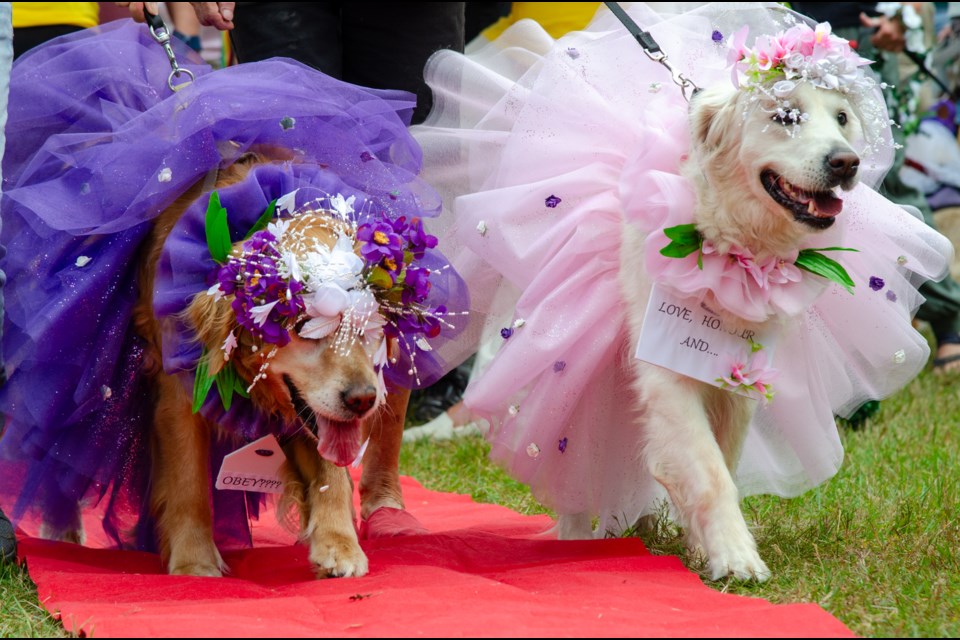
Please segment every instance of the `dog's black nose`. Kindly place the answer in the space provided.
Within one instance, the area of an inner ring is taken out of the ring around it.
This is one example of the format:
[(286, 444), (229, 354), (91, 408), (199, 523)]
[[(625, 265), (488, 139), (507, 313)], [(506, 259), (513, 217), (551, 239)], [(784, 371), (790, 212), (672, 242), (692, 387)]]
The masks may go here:
[(836, 151), (829, 154), (826, 159), (827, 165), (831, 174), (841, 180), (848, 180), (856, 176), (860, 162), (859, 156), (852, 151), (846, 150)]
[(368, 385), (358, 385), (345, 390), (341, 394), (341, 398), (344, 406), (359, 416), (370, 410), (374, 405), (376, 401), (377, 395), (375, 387)]

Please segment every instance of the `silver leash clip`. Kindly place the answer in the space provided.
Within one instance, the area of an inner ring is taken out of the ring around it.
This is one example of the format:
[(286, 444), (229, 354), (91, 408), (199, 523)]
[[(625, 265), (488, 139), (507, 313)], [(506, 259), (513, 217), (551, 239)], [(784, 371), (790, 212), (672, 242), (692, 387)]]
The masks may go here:
[(693, 81), (687, 78), (680, 72), (673, 68), (668, 62), (667, 56), (661, 51), (651, 52), (644, 49), (644, 53), (652, 60), (662, 65), (670, 72), (673, 82), (680, 87), (682, 95), (688, 102), (700, 89)]
[(680, 87), (682, 95), (688, 102), (700, 89), (695, 83), (673, 68), (667, 61), (667, 57), (663, 52), (658, 44), (650, 33), (641, 29), (636, 23), (617, 2), (606, 2), (604, 3), (637, 41), (649, 59), (662, 65), (670, 72), (673, 82)]
[[(144, 15), (151, 34), (155, 41), (163, 47), (169, 61), (172, 70), (167, 80), (168, 87), (174, 92), (178, 91), (195, 80), (194, 74), (189, 69), (181, 69), (177, 62), (175, 54), (171, 45), (171, 36), (169, 31), (162, 19), (157, 15), (144, 11)], [(174, 85), (174, 80), (182, 75), (186, 75), (189, 79)]]

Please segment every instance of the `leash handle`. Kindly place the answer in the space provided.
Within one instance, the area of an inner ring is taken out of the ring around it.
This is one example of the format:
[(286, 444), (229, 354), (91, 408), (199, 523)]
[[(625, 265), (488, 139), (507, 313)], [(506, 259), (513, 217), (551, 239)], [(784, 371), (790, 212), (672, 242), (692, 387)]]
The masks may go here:
[(662, 65), (669, 71), (674, 82), (679, 86), (684, 97), (688, 101), (701, 90), (695, 83), (676, 70), (668, 63), (668, 59), (657, 42), (649, 32), (641, 29), (636, 23), (617, 2), (603, 2), (638, 42), (647, 56), (652, 60)]
[[(162, 19), (159, 15), (152, 14), (147, 11), (146, 6), (144, 6), (144, 16), (152, 37), (159, 44), (163, 47), (169, 61), (172, 70), (167, 80), (168, 87), (175, 92), (181, 89), (195, 80), (194, 74), (187, 69), (181, 69), (178, 64), (170, 42), (171, 36), (169, 31)], [(182, 75), (189, 76), (188, 80), (179, 84), (174, 84), (174, 78), (178, 78)]]

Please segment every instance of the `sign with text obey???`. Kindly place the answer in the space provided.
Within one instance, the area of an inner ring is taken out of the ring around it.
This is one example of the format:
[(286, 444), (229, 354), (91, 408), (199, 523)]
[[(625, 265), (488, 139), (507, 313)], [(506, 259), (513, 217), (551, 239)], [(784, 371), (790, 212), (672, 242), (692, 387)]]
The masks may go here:
[(228, 490), (240, 490), (270, 493), (283, 493), (283, 484), (280, 474), (280, 469), (286, 458), (275, 437), (271, 434), (257, 440), (225, 456), (215, 485), (217, 489)]

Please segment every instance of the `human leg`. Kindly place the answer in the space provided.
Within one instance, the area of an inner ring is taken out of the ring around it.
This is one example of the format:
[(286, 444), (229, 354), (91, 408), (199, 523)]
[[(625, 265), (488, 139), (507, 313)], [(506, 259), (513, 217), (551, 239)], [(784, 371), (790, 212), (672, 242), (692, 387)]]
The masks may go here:
[(448, 49), (462, 52), (464, 47), (465, 3), (455, 2), (404, 2), (400, 3), (344, 3), (342, 28), (344, 59), (344, 81), (375, 88), (405, 90), (417, 94), (417, 105), (413, 119), (413, 124), (422, 123), (432, 107), (432, 94), (423, 77), (423, 70), (428, 58), (437, 50)]

